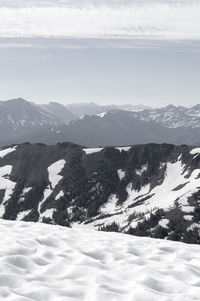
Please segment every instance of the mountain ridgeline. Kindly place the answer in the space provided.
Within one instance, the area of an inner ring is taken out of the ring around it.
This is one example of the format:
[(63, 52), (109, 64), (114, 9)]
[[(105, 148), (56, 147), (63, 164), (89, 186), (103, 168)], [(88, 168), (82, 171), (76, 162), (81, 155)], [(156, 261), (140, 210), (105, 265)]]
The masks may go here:
[(50, 146), (43, 144), (35, 144), (26, 143), (18, 145), (14, 145), (0, 149), (0, 217), (5, 219), (41, 222), (73, 227), (77, 224), (105, 231), (117, 231), (136, 235), (162, 238), (193, 243), (200, 243), (199, 231), (200, 225), (200, 149), (185, 145), (177, 146), (170, 144), (151, 144), (123, 147), (87, 148), (71, 143), (61, 143)]
[(176, 107), (172, 105), (162, 108), (154, 109), (140, 105), (140, 106), (127, 105), (119, 106), (115, 105), (101, 106), (94, 103), (82, 104), (74, 104), (65, 106), (56, 102), (52, 102), (43, 105), (35, 104), (20, 98), (12, 100), (0, 102), (0, 146), (23, 143), (24, 142), (52, 144), (68, 141), (90, 147), (123, 145), (132, 144), (159, 143), (185, 144), (192, 145), (200, 145), (200, 106), (197, 105), (192, 108)]

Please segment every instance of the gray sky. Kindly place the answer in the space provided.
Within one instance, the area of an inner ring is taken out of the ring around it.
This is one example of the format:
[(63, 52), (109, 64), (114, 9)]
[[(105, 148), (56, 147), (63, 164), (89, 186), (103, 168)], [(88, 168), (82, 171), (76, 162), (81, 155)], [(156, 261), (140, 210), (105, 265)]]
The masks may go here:
[(189, 105), (200, 103), (200, 8), (200, 1), (173, 0), (137, 1), (123, 0), (85, 1), (87, 0), (69, 1), (65, 0), (51, 1), (0, 0), (0, 100), (21, 97), (40, 103), (55, 101), (65, 103), (94, 101), (100, 103), (130, 103), (160, 106), (170, 103), (178, 105)]

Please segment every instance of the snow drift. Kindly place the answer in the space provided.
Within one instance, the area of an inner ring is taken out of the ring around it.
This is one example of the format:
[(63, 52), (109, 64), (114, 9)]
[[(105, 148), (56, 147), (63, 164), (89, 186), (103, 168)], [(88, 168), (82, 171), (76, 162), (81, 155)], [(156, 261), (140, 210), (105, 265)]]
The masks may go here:
[(48, 225), (37, 223), (0, 220), (0, 300), (15, 301), (53, 301), (73, 301), (77, 300), (98, 301), (125, 301), (130, 300), (139, 301), (162, 301), (199, 300), (200, 286), (200, 246), (168, 241), (149, 238), (139, 238), (123, 234), (99, 232), (80, 228), (72, 229), (64, 227)]

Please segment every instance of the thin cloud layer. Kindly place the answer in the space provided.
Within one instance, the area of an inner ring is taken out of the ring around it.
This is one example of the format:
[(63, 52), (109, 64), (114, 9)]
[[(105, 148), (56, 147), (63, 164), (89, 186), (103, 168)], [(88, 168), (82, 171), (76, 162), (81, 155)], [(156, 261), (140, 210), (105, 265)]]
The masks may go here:
[(113, 38), (124, 39), (129, 39), (174, 40), (200, 40), (200, 1), (138, 1), (125, 1), (120, 0), (112, 1), (96, 1), (84, 2), (79, 0), (75, 6), (72, 2), (64, 0), (56, 2), (51, 0), (35, 1), (30, 1), (28, 7), (23, 0), (13, 1), (6, 0), (0, 2), (0, 38), (14, 38), (18, 37), (25, 38), (33, 38), (38, 37), (45, 38), (49, 37), (58, 38), (100, 38), (109, 39)]

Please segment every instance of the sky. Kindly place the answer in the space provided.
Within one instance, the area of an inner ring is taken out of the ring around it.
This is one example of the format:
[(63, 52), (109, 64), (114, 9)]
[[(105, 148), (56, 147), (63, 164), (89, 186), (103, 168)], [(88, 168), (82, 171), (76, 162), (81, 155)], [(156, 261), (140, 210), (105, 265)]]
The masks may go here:
[(46, 103), (50, 101), (56, 101), (65, 104), (76, 102), (88, 102), (92, 101), (102, 104), (123, 104), (127, 103), (157, 106), (162, 106), (170, 104), (191, 106), (200, 102), (200, 0), (72, 0), (37, 0), (0, 0), (0, 99), (2, 100), (20, 97), (39, 103)]

